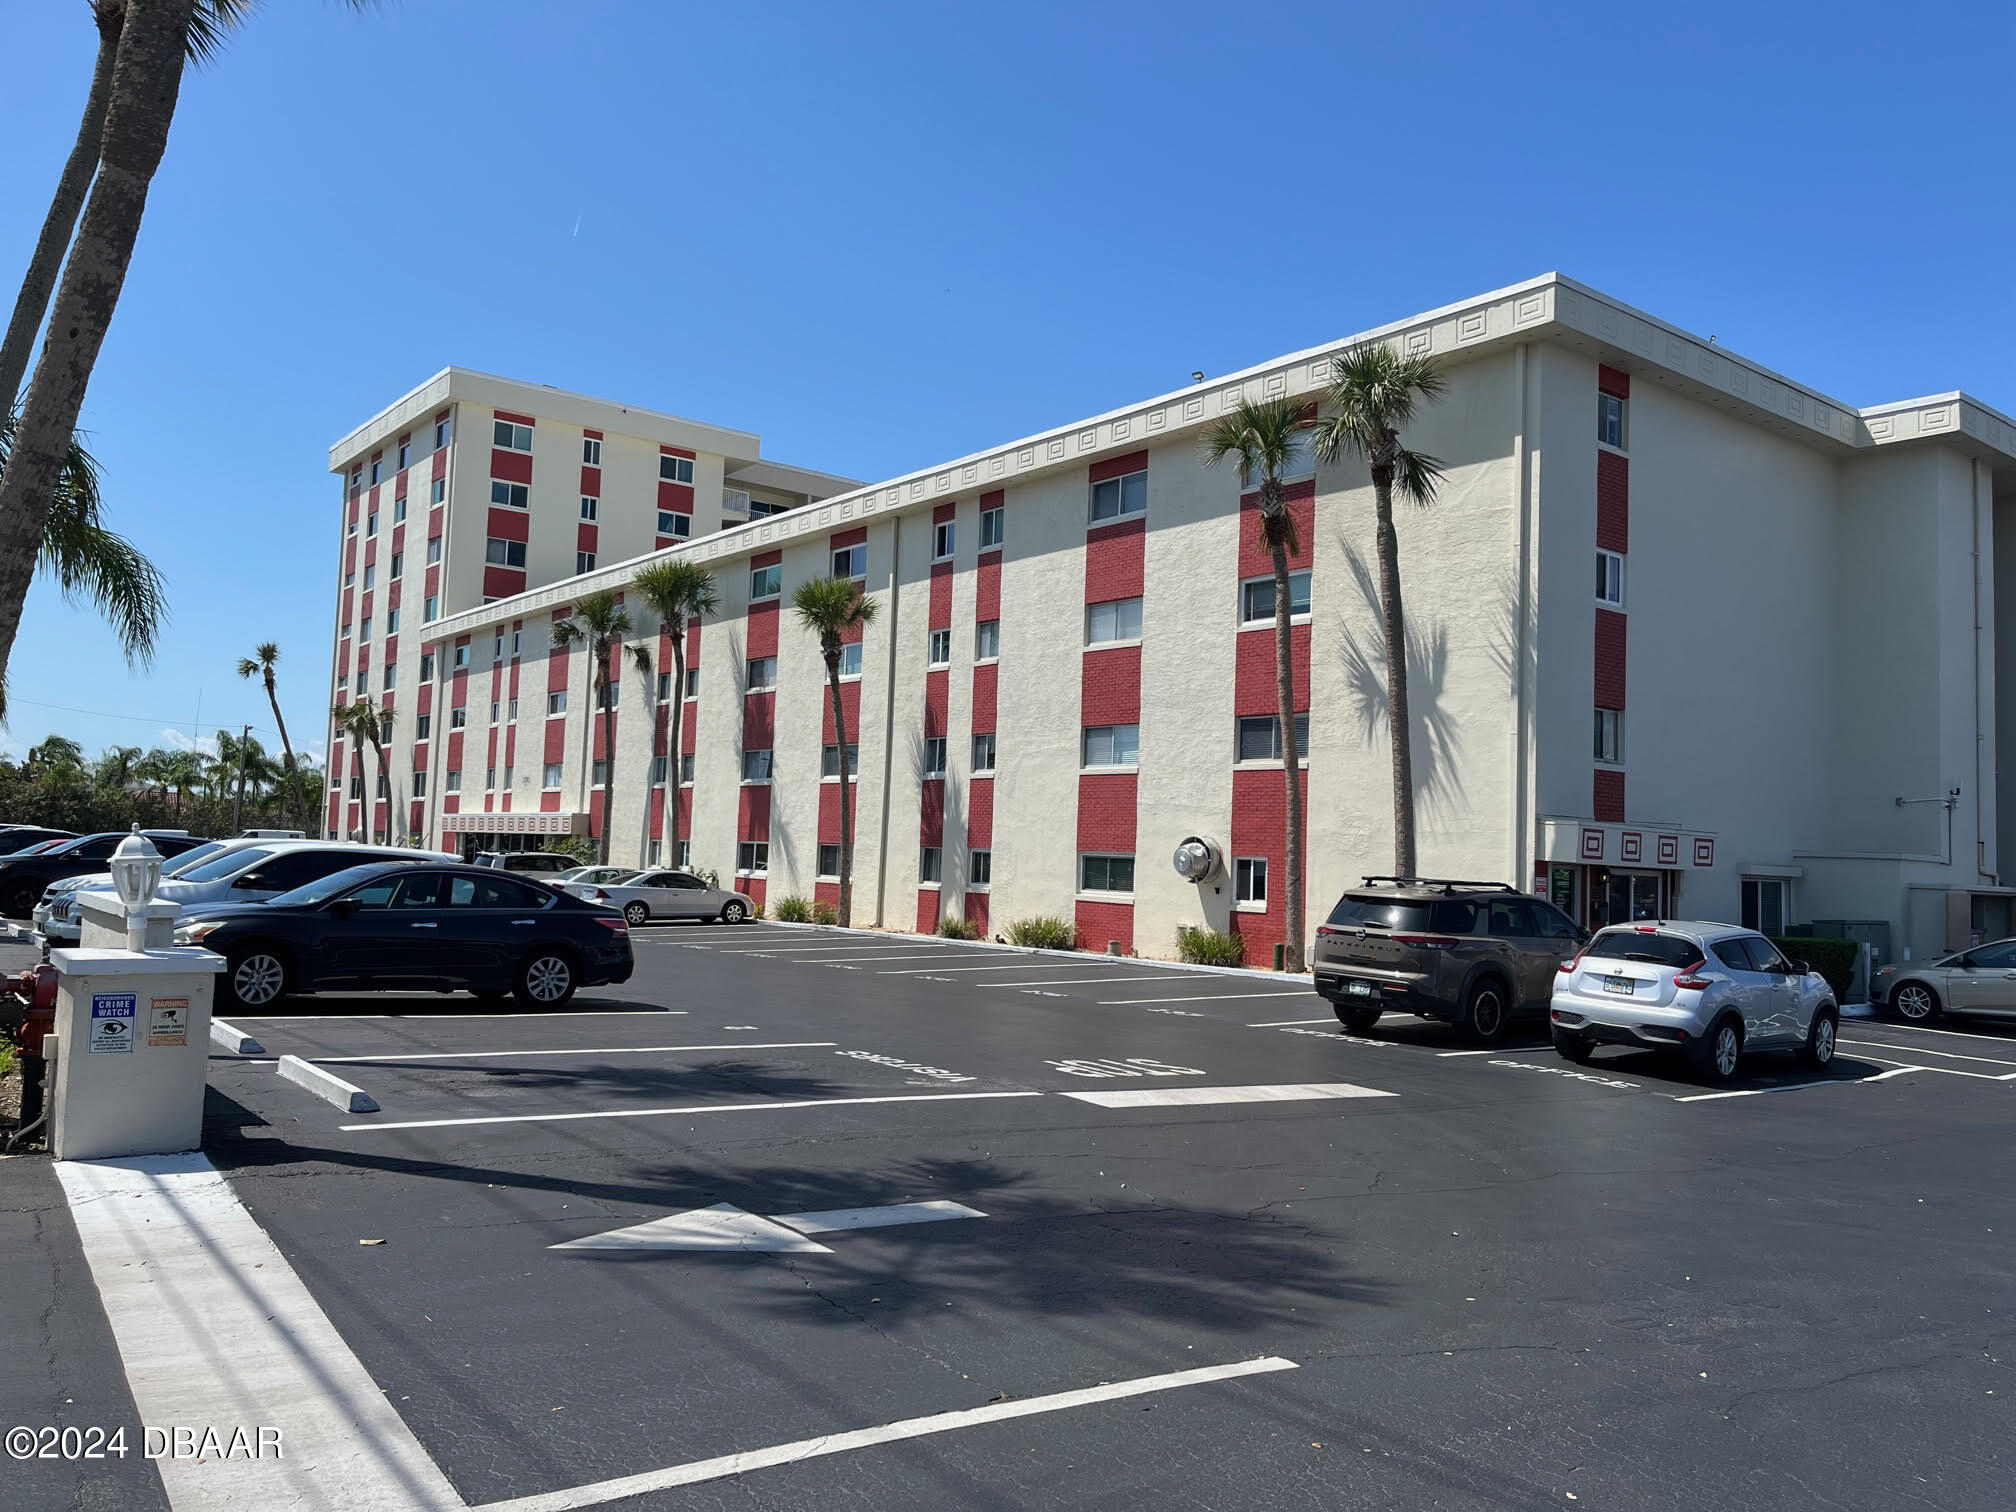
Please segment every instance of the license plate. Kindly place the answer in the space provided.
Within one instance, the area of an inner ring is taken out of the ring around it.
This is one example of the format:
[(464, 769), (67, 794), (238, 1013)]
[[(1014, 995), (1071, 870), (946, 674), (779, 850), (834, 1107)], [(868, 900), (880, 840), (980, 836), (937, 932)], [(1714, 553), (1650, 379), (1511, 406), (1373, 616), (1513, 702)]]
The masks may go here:
[(1603, 985), (1605, 991), (1617, 995), (1632, 995), (1635, 990), (1635, 983), (1633, 979), (1612, 976), (1604, 978)]
[(1371, 996), (1372, 989), (1370, 984), (1362, 981), (1351, 981), (1346, 984), (1346, 991), (1348, 995), (1357, 996)]

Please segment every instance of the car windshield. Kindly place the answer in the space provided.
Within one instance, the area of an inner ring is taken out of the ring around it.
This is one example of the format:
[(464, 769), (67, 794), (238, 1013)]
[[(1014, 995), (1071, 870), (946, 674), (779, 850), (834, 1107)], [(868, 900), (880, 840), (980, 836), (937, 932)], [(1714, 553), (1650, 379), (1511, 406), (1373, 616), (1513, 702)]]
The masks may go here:
[(254, 847), (226, 852), (179, 873), (178, 880), (197, 882), (207, 882), (231, 876), (274, 855), (273, 850)]
[(383, 873), (385, 863), (378, 862), (345, 869), (271, 898), (266, 906), (277, 907), (316, 905), (355, 886)]
[(48, 842), (47, 849), (38, 852), (44, 854), (67, 854), (101, 837), (96, 835), (88, 835), (70, 839)]
[(1583, 952), (1587, 958), (1628, 961), (1665, 966), (1687, 966), (1702, 961), (1704, 953), (1699, 943), (1681, 936), (1636, 928), (1604, 930), (1595, 936)]
[(225, 842), (213, 841), (192, 848), (174, 859), (173, 865), (165, 868), (163, 874), (165, 878), (176, 878), (185, 876), (196, 866), (200, 865), (205, 858), (215, 855), (224, 848)]

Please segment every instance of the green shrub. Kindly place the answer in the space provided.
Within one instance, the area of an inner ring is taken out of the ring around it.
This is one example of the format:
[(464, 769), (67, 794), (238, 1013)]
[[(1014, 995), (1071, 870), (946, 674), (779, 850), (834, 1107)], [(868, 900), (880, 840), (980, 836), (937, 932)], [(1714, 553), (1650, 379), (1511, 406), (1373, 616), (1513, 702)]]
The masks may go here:
[(1036, 916), (1012, 922), (1007, 931), (1010, 942), (1021, 946), (1062, 950), (1076, 949), (1075, 928), (1071, 922), (1055, 916)]
[(1203, 927), (1183, 926), (1177, 932), (1179, 959), (1187, 963), (1214, 966), (1239, 966), (1244, 964), (1244, 941), (1240, 936)]
[(964, 918), (949, 915), (940, 919), (936, 932), (940, 937), (959, 940), (979, 940), (981, 931), (973, 921)]
[(1845, 1001), (1850, 990), (1860, 942), (1852, 940), (1810, 937), (1782, 937), (1772, 941), (1788, 958), (1806, 960), (1811, 968), (1824, 976), (1837, 995), (1837, 1000)]
[(837, 925), (839, 921), (838, 910), (835, 904), (821, 900), (814, 903), (811, 907), (810, 920), (816, 924), (830, 926)]
[(813, 918), (813, 907), (805, 898), (795, 895), (788, 895), (777, 900), (774, 907), (774, 918), (780, 922), (802, 923), (811, 922)]

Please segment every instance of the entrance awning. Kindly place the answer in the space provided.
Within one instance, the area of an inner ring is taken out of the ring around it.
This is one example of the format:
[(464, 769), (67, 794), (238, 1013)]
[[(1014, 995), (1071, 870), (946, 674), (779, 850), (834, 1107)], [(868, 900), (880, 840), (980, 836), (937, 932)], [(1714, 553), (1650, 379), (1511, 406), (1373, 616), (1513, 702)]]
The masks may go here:
[(1639, 866), (1663, 870), (1711, 869), (1716, 863), (1718, 834), (1667, 826), (1607, 823), (1588, 818), (1543, 818), (1538, 860), (1543, 862)]

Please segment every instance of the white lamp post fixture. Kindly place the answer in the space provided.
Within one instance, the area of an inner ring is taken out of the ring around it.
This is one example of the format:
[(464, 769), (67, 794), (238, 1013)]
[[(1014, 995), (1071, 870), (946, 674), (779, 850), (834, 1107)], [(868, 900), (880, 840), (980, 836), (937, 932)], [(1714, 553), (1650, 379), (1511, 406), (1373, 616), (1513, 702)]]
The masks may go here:
[(144, 950), (147, 924), (146, 909), (154, 895), (162, 875), (162, 856), (135, 825), (128, 837), (121, 841), (110, 860), (109, 866), (117, 893), (125, 912), (127, 924), (127, 949), (137, 952)]

